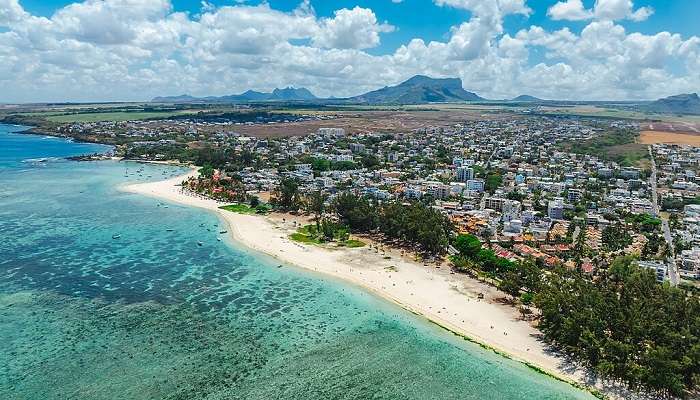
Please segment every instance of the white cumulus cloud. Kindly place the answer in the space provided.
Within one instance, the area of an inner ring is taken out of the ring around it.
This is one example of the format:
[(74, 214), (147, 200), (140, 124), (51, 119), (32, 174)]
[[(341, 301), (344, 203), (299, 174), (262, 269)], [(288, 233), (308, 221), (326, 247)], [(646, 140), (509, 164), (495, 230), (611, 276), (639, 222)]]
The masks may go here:
[(371, 9), (363, 8), (357, 6), (352, 9), (346, 9), (336, 10), (333, 18), (324, 18), (319, 21), (319, 28), (312, 38), (312, 42), (315, 46), (327, 48), (354, 49), (363, 49), (376, 47), (380, 42), (380, 33), (385, 32), (392, 32), (395, 28), (388, 24), (382, 24), (378, 23), (376, 16)]
[(582, 0), (561, 0), (547, 10), (548, 16), (554, 20), (563, 20), (576, 21), (592, 19), (605, 20), (609, 20), (613, 21), (627, 19), (637, 22), (643, 21), (649, 18), (654, 12), (653, 8), (649, 7), (641, 7), (635, 10), (633, 0), (596, 0), (592, 9), (586, 9)]
[(524, 93), (552, 99), (617, 99), (654, 98), (683, 92), (700, 91), (700, 39), (663, 31), (652, 35), (626, 31), (616, 20), (645, 18), (652, 11), (636, 7), (628, 0), (600, 0), (588, 11), (575, 0), (561, 1), (548, 10), (552, 19), (591, 19), (579, 34), (567, 28), (551, 31), (535, 25), (515, 33), (504, 32), (503, 19), (515, 13), (526, 19), (532, 12), (525, 0), (433, 0), (437, 6), (456, 7), (470, 11), (470, 19), (448, 28), (444, 40), (411, 39), (393, 51), (378, 56), (365, 51), (381, 44), (382, 35), (394, 29), (389, 22), (380, 22), (370, 8), (339, 9), (328, 17), (318, 17), (308, 0), (289, 12), (279, 11), (266, 2), (253, 6), (243, 3), (220, 7), (204, 1), (199, 15), (175, 12), (169, 0), (88, 0), (67, 5), (49, 18), (29, 14), (17, 0), (0, 0), (0, 102), (49, 101), (145, 100), (160, 95), (189, 93), (197, 96), (234, 94), (248, 89), (265, 90), (291, 85), (307, 87), (319, 96), (349, 96), (399, 82), (416, 74), (461, 78), (466, 88), (488, 98), (508, 98)]
[(561, 1), (549, 8), (547, 14), (554, 20), (568, 20), (573, 21), (584, 20), (592, 18), (593, 13), (585, 8), (581, 0), (568, 0), (564, 1)]

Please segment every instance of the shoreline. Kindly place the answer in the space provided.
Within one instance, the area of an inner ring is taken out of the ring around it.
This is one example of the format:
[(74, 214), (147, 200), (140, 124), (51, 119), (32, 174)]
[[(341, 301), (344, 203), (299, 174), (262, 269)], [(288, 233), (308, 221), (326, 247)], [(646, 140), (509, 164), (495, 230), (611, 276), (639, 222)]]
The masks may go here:
[[(179, 183), (198, 172), (193, 168), (189, 173), (163, 181), (125, 185), (119, 190), (206, 210), (214, 213), (227, 224), (229, 237), (237, 243), (287, 264), (335, 278), (360, 287), (462, 338), (507, 358), (517, 361), (534, 370), (588, 392), (599, 398), (628, 398), (641, 397), (615, 385), (611, 387), (589, 379), (585, 370), (550, 349), (541, 339), (541, 333), (529, 323), (519, 318), (519, 312), (514, 308), (499, 301), (506, 296), (494, 288), (467, 276), (452, 273), (449, 269), (424, 265), (404, 257), (399, 250), (392, 249), (385, 252), (365, 247), (357, 249), (335, 249), (297, 243), (288, 238), (295, 231), (301, 218), (278, 215), (265, 216), (237, 214), (219, 209), (220, 202), (182, 192)], [(480, 293), (484, 293), (483, 300), (478, 298)]]

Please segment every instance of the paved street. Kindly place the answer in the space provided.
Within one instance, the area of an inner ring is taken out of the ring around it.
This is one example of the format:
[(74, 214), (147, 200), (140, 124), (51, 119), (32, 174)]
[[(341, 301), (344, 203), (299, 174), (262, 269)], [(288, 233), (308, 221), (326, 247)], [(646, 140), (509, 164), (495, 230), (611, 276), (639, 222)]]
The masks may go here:
[(652, 199), (654, 216), (659, 217), (662, 221), (662, 228), (665, 239), (670, 250), (670, 256), (667, 261), (669, 265), (669, 280), (673, 286), (677, 286), (681, 280), (675, 260), (673, 241), (668, 221), (660, 212), (659, 208), (657, 186), (658, 183), (657, 178), (657, 167), (651, 146), (648, 148), (652, 165), (652, 172), (650, 178), (650, 184), (652, 192)]

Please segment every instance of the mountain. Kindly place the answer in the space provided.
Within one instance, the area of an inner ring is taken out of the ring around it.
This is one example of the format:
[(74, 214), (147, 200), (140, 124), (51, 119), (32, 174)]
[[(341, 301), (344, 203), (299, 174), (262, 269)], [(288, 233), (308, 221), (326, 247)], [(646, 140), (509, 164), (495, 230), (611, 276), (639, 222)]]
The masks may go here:
[(700, 97), (695, 93), (690, 94), (682, 94), (661, 99), (648, 104), (643, 107), (646, 111), (660, 113), (691, 114), (700, 114)]
[(541, 102), (545, 100), (543, 100), (533, 96), (527, 95), (521, 95), (517, 97), (511, 100), (511, 101), (516, 102)]
[(183, 94), (184, 95), (176, 96), (157, 97), (150, 101), (152, 102), (163, 103), (183, 103), (195, 101), (198, 99), (194, 97), (189, 95)]
[(318, 98), (305, 88), (301, 88), (297, 89), (289, 87), (284, 89), (275, 89), (272, 94), (273, 99), (278, 100), (315, 100)]
[(388, 87), (366, 93), (362, 95), (350, 98), (349, 101), (361, 103), (378, 104), (390, 103), (391, 104), (418, 104), (434, 102), (447, 102), (480, 101), (484, 99), (473, 93), (463, 89), (462, 82), (459, 78), (452, 78), (436, 79), (421, 75), (417, 75), (402, 83), (396, 86)]
[(437, 79), (418, 75), (396, 86), (386, 87), (358, 96), (345, 99), (319, 99), (308, 90), (304, 88), (292, 88), (276, 89), (270, 93), (259, 92), (250, 90), (240, 94), (217, 97), (205, 97), (199, 98), (186, 95), (167, 97), (156, 97), (151, 102), (168, 103), (186, 103), (199, 102), (222, 103), (238, 103), (272, 101), (309, 101), (378, 104), (419, 104), (435, 102), (451, 102), (480, 101), (485, 100), (474, 93), (464, 90), (461, 79), (455, 78), (449, 78)]
[(216, 97), (212, 96), (200, 98), (187, 95), (164, 97), (156, 97), (151, 102), (166, 103), (180, 103), (201, 102), (224, 103), (238, 103), (264, 101), (308, 101), (318, 99), (308, 89), (302, 88), (295, 88), (289, 87), (282, 89), (276, 89), (270, 93), (260, 92), (249, 90), (241, 94)]

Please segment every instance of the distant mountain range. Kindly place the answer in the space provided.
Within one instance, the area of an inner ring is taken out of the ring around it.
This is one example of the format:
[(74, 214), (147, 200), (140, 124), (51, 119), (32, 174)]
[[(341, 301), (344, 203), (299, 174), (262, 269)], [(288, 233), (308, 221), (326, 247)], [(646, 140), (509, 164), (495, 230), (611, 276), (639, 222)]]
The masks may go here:
[[(318, 98), (307, 89), (290, 87), (282, 89), (276, 89), (269, 93), (250, 90), (241, 94), (216, 97), (196, 97), (185, 95), (153, 98), (152, 102), (159, 103), (234, 103), (269, 102), (303, 102), (317, 104), (393, 104), (397, 105), (408, 104), (446, 103), (473, 101), (489, 101), (474, 93), (464, 89), (462, 80), (458, 78), (433, 78), (422, 75), (417, 75), (395, 86), (389, 86), (360, 95), (348, 98)], [(685, 114), (700, 114), (700, 97), (694, 93), (673, 96), (651, 102), (637, 103), (633, 105), (624, 106), (624, 108), (647, 112)], [(527, 103), (558, 103), (551, 100), (544, 100), (527, 94), (523, 94), (505, 102)], [(607, 102), (574, 102), (565, 103), (579, 104), (577, 103), (607, 104)]]
[(217, 97), (195, 97), (187, 95), (154, 98), (151, 102), (162, 103), (185, 103), (200, 102), (243, 103), (250, 102), (283, 101), (327, 102), (338, 103), (369, 104), (420, 104), (438, 102), (484, 101), (484, 99), (474, 93), (464, 90), (461, 79), (456, 78), (436, 79), (421, 75), (417, 75), (398, 85), (369, 92), (362, 95), (343, 99), (336, 98), (320, 99), (315, 96), (308, 90), (304, 88), (297, 88), (276, 89), (271, 93), (258, 92), (250, 90), (242, 94)]
[(180, 103), (203, 102), (228, 103), (262, 102), (265, 101), (311, 101), (319, 99), (306, 88), (295, 88), (289, 87), (282, 89), (275, 89), (270, 93), (259, 92), (250, 90), (238, 95), (232, 95), (217, 97), (212, 96), (199, 98), (188, 95), (173, 96), (165, 97), (156, 97), (151, 101), (158, 103)]
[(690, 94), (683, 94), (660, 99), (640, 107), (645, 111), (659, 113), (691, 114), (700, 114), (700, 97), (695, 93)]

